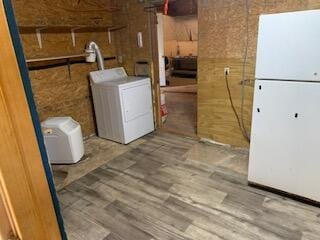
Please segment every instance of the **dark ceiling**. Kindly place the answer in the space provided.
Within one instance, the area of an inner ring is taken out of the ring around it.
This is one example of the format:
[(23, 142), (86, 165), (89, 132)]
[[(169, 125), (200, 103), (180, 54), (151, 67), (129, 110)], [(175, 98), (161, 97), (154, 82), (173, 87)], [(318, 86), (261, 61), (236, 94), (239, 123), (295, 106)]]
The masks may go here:
[[(182, 16), (197, 15), (197, 0), (170, 0), (169, 3), (169, 8), (168, 15), (171, 16), (175, 17), (178, 16)], [(152, 3), (156, 6), (158, 6), (158, 11), (163, 11), (163, 8), (164, 0), (151, 0)]]

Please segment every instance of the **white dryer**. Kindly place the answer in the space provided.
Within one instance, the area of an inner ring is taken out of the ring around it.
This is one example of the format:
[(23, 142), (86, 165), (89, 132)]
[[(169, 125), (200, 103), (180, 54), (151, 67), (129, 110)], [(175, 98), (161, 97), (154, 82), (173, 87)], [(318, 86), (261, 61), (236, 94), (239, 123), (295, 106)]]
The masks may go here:
[(98, 136), (104, 138), (121, 143), (126, 144), (153, 131), (154, 131), (154, 125), (152, 101), (151, 86), (150, 78), (144, 77), (140, 77), (128, 76), (123, 67), (91, 72), (90, 75), (90, 79), (92, 91), (95, 112), (98, 131)]

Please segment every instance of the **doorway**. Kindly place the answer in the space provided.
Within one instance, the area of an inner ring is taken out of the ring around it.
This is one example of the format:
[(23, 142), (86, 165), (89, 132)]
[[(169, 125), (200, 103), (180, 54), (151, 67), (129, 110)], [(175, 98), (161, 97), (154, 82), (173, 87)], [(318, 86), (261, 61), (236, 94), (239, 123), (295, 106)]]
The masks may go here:
[(198, 44), (198, 30), (197, 1), (176, 1), (169, 4), (168, 16), (161, 13), (157, 13), (157, 28), (159, 67), (159, 72), (161, 99), (161, 105), (160, 110), (162, 118), (162, 126), (165, 130), (191, 136), (196, 136), (197, 132), (197, 66)]

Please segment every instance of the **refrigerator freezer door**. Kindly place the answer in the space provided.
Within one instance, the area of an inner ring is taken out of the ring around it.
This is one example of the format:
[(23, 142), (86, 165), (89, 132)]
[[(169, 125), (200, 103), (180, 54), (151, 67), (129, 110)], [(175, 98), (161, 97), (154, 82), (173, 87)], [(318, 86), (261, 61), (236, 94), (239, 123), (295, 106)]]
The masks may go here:
[(276, 79), (289, 80), (312, 81), (320, 81), (320, 21), (320, 10), (305, 11), (265, 15), (260, 16), (259, 30), (257, 51), (256, 74), (256, 79)]
[(257, 80), (255, 88), (252, 131), (250, 151), (249, 170), (248, 178), (250, 182), (256, 183), (277, 189), (314, 200), (320, 202), (320, 189), (318, 184), (320, 180), (320, 112), (319, 104), (320, 100), (320, 84), (316, 83)]

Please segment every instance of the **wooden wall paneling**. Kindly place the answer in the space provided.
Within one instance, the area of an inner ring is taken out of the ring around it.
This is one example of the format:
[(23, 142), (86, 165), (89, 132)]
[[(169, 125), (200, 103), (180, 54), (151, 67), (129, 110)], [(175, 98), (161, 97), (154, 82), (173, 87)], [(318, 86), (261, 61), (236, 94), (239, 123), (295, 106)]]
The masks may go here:
[(25, 94), (9, 32), (2, 1), (0, 7), (0, 33), (1, 37), (0, 54), (2, 57), (0, 60), (0, 131), (2, 135), (0, 139), (0, 154), (2, 158), (0, 162), (0, 171), (1, 187), (14, 221), (19, 239), (49, 239), (56, 240), (61, 239), (56, 217), (53, 206), (50, 192), (44, 171), (40, 154)]
[(17, 17), (18, 24), (27, 26), (34, 25), (56, 25), (60, 26), (67, 25), (93, 25), (106, 26), (112, 24), (111, 12), (117, 12), (117, 6), (113, 0), (103, 0), (105, 1), (97, 0), (85, 1), (71, 0), (67, 1), (61, 0), (57, 0), (53, 1), (49, 0), (14, 0), (13, 2), (16, 12), (18, 12)]
[[(97, 70), (97, 66), (94, 62), (93, 64), (76, 64), (71, 66), (71, 80), (69, 77), (67, 66), (58, 67), (50, 69), (36, 70), (30, 72), (31, 81), (38, 111), (41, 122), (48, 117), (59, 116), (70, 116), (80, 123), (84, 136), (95, 134), (96, 130), (90, 89), (88, 76), (88, 72)], [(73, 1), (23, 0), (13, 0), (15, 14), (19, 25), (29, 26), (36, 25), (56, 25), (60, 26), (67, 25), (79, 25), (108, 26), (113, 25), (112, 11), (107, 11), (107, 6), (114, 6), (113, 1), (104, 1), (98, 0), (90, 1), (90, 5), (87, 1)], [(35, 33), (20, 33), (26, 58), (34, 58), (78, 54), (83, 53), (87, 42), (94, 41), (98, 44), (102, 52), (106, 56), (116, 56), (116, 46), (115, 42), (109, 45), (108, 40), (107, 32), (90, 32), (80, 31), (76, 32), (76, 46), (72, 46), (71, 34), (67, 32), (47, 32), (44, 30), (42, 34), (43, 49), (39, 48)], [(107, 68), (118, 66), (117, 60), (113, 60), (104, 62)]]
[[(145, 5), (134, 1), (121, 0), (117, 1), (107, 0), (95, 0), (91, 2), (74, 0), (70, 1), (28, 0), (13, 0), (14, 9), (18, 24), (26, 26), (39, 25), (77, 25), (81, 24), (103, 26), (110, 25), (123, 25), (128, 27), (112, 32), (113, 42), (109, 44), (106, 32), (76, 32), (76, 47), (72, 46), (71, 33), (61, 32), (49, 32), (44, 29), (42, 35), (43, 49), (39, 48), (35, 33), (20, 33), (26, 58), (36, 58), (83, 53), (86, 43), (93, 40), (97, 43), (105, 56), (118, 56), (117, 60), (104, 62), (107, 68), (123, 66), (130, 75), (134, 75), (134, 62), (139, 61), (148, 61), (154, 75), (157, 68), (152, 66), (151, 39), (149, 24), (149, 15), (144, 9)], [(72, 79), (70, 79), (67, 70), (67, 66), (48, 69), (31, 71), (30, 76), (38, 112), (41, 122), (48, 117), (70, 115), (81, 124), (84, 136), (88, 136), (95, 133), (95, 122), (88, 76), (88, 72), (97, 70), (96, 64), (77, 64), (71, 66)], [(143, 32), (144, 47), (139, 49), (135, 41), (137, 32)], [(117, 6), (117, 11), (106, 11), (107, 6)], [(154, 77), (152, 77), (152, 83), (155, 87)]]
[[(116, 32), (117, 51), (123, 58), (123, 63), (120, 63), (125, 66), (127, 70), (130, 74), (134, 74), (134, 65), (136, 61), (140, 61), (145, 60), (150, 62), (152, 59), (150, 48), (151, 40), (150, 42), (149, 16), (148, 12), (144, 8), (146, 5), (137, 1), (133, 1), (119, 0), (118, 3), (120, 7), (122, 5), (121, 12), (114, 15), (114, 23), (117, 25), (126, 25), (126, 28)], [(137, 45), (137, 33), (142, 31), (143, 39), (143, 47), (139, 48)]]
[[(204, 1), (200, 0), (198, 12), (199, 29), (198, 82), (198, 132), (199, 136), (209, 138), (221, 142), (237, 146), (248, 147), (248, 144), (242, 135), (238, 127), (236, 119), (232, 111), (225, 84), (223, 67), (230, 67), (231, 71), (229, 77), (231, 90), (237, 110), (240, 114), (241, 91), (242, 69), (246, 33), (245, 28), (246, 18), (244, 1), (231, 0), (227, 0)], [(254, 79), (255, 60), (257, 40), (258, 25), (259, 15), (265, 13), (271, 13), (303, 10), (319, 8), (320, 4), (320, 0), (302, 0), (298, 1), (288, 0), (281, 0), (277, 1), (271, 0), (262, 1), (258, 0), (250, 0), (249, 19), (249, 42), (247, 68), (247, 74), (246, 79)], [(253, 95), (253, 86), (245, 86), (245, 93), (244, 120), (246, 128), (250, 132)]]
[[(198, 21), (196, 16), (176, 17), (164, 16), (164, 30), (165, 48), (165, 52), (166, 56), (172, 57), (177, 54), (177, 47), (179, 44), (180, 55), (185, 56), (189, 56), (191, 53), (194, 57), (198, 55)], [(190, 32), (191, 30), (193, 41), (190, 41)]]

